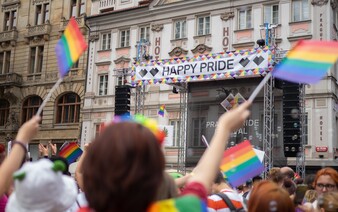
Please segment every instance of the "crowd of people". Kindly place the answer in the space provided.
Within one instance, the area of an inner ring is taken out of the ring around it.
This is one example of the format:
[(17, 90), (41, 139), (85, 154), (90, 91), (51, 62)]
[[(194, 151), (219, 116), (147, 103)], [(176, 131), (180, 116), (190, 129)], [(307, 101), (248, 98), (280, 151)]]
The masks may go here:
[[(275, 167), (269, 170), (268, 178), (264, 179), (260, 176), (254, 177), (241, 186), (233, 188), (219, 169), (220, 162), (230, 134), (242, 126), (250, 113), (249, 108), (252, 102), (245, 102), (238, 107), (224, 114), (219, 118), (217, 127), (208, 148), (193, 171), (185, 176), (174, 176), (165, 172), (165, 160), (161, 145), (163, 138), (154, 126), (145, 124), (147, 118), (135, 120), (125, 120), (106, 126), (102, 133), (89, 144), (85, 145), (84, 152), (78, 162), (74, 179), (69, 175), (67, 162), (56, 158), (53, 159), (46, 157), (34, 162), (26, 162), (27, 145), (33, 138), (39, 129), (40, 117), (36, 116), (21, 126), (14, 141), (10, 152), (6, 157), (4, 148), (0, 146), (0, 207), (0, 211), (19, 212), (154, 212), (178, 211), (185, 212), (202, 212), (206, 211), (215, 212), (241, 211), (258, 212), (329, 211), (338, 211), (338, 173), (335, 169), (327, 167), (320, 170), (314, 175), (309, 175), (304, 179), (300, 179), (290, 167)], [(44, 146), (40, 146), (40, 151), (45, 152)]]

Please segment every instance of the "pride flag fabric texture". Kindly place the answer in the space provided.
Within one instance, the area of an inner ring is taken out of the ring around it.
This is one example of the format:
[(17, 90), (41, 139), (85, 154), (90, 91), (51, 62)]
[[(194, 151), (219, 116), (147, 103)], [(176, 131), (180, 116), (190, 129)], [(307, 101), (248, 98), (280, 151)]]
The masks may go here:
[(235, 146), (226, 150), (224, 153), (220, 168), (224, 173), (228, 179), (229, 183), (233, 186), (236, 187), (243, 184), (249, 179), (262, 173), (264, 169), (263, 165), (260, 161), (253, 148), (248, 140), (246, 140)]
[(68, 162), (70, 164), (76, 161), (76, 159), (80, 157), (81, 156), (83, 151), (80, 148), (76, 142), (72, 142), (67, 144), (62, 147), (59, 153), (59, 156), (64, 157)]
[(290, 50), (286, 56), (276, 67), (271, 74), (275, 77), (284, 80), (297, 83), (314, 84), (321, 80), (330, 67), (337, 61), (338, 57), (338, 41), (326, 41), (306, 40), (302, 40), (297, 43), (294, 48)]
[(72, 66), (79, 58), (83, 52), (87, 49), (87, 44), (82, 34), (79, 29), (78, 25), (73, 16), (69, 21), (68, 25), (65, 29), (64, 34), (62, 35), (55, 48), (58, 63), (60, 76), (62, 78), (67, 74), (69, 70)]
[(207, 209), (206, 204), (197, 197), (193, 195), (186, 195), (178, 198), (159, 201), (151, 205), (147, 212), (207, 212)]
[(161, 105), (159, 111), (158, 110), (158, 115), (159, 115), (163, 117), (164, 117), (165, 107), (165, 105)]

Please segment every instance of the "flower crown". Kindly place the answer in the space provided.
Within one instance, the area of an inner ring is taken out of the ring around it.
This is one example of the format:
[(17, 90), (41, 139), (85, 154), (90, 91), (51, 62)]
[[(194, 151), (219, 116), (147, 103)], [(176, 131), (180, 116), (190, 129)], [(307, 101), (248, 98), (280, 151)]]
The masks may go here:
[(155, 136), (158, 142), (161, 144), (163, 143), (165, 136), (166, 138), (165, 132), (158, 127), (156, 120), (149, 118), (139, 114), (135, 114), (134, 116), (129, 115), (115, 116), (112, 122), (114, 125), (114, 123), (129, 122), (134, 122), (142, 125), (150, 130)]

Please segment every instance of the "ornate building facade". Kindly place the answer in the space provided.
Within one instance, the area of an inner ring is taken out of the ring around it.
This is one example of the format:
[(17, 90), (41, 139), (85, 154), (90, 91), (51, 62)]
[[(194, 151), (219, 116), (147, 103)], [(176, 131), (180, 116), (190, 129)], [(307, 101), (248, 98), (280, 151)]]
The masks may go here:
[[(0, 25), (0, 142), (4, 143), (15, 138), (18, 128), (35, 114), (48, 92), (59, 78), (55, 52), (54, 48), (70, 18), (75, 17), (83, 34), (87, 35), (88, 29), (85, 24), (85, 18), (90, 10), (91, 1), (79, 0), (1, 0)], [(29, 150), (34, 161), (38, 156), (38, 143), (46, 144), (50, 141), (60, 146), (66, 141), (77, 140), (80, 135), (82, 118), (80, 112), (83, 103), (87, 58), (86, 52), (72, 68), (62, 83), (56, 90), (42, 112), (41, 130), (29, 146)]]
[[(153, 59), (170, 59), (196, 56), (204, 54), (255, 48), (257, 39), (265, 39), (264, 23), (269, 23), (274, 29), (272, 37), (279, 50), (289, 50), (295, 42), (302, 39), (337, 40), (338, 13), (337, 0), (326, 1), (304, 0), (283, 0), (254, 2), (246, 0), (201, 0), (189, 1), (177, 0), (173, 1), (165, 0), (142, 1), (134, 0), (93, 0), (91, 14), (87, 19), (87, 24), (90, 28), (87, 77), (83, 111), (82, 144), (89, 142), (99, 134), (101, 123), (110, 121), (114, 115), (114, 105), (115, 85), (130, 84), (130, 75), (133, 63), (140, 59), (140, 46)], [(210, 141), (219, 113), (211, 113), (215, 110), (220, 111), (217, 97), (222, 92), (235, 95), (240, 92), (247, 99), (262, 78), (258, 76), (254, 78), (228, 79), (197, 84), (192, 82), (189, 87), (188, 102), (187, 135), (184, 147), (180, 145), (180, 95), (173, 92), (173, 85), (145, 85), (144, 115), (158, 119), (160, 124), (172, 129), (170, 141), (166, 147), (167, 166), (177, 166), (179, 148), (184, 148), (186, 161), (190, 158), (193, 166), (205, 148), (199, 137), (204, 134)], [(306, 115), (307, 119), (305, 152), (307, 166), (336, 165), (338, 143), (337, 80), (337, 64), (319, 84), (306, 86)], [(247, 138), (252, 139), (255, 146), (262, 147), (263, 115), (263, 95), (262, 91), (256, 99), (252, 112), (253, 116), (243, 129), (241, 137), (236, 137), (232, 140)], [(275, 103), (274, 110), (276, 114), (273, 135), (274, 156), (280, 163), (275, 165), (286, 165), (286, 160), (283, 155), (283, 125), (281, 93), (275, 88)], [(166, 115), (162, 117), (158, 116), (157, 112), (161, 104), (166, 104)], [(131, 110), (133, 114), (137, 103), (135, 101), (135, 89), (132, 89)], [(294, 158), (290, 158), (287, 163), (291, 166), (295, 164)]]

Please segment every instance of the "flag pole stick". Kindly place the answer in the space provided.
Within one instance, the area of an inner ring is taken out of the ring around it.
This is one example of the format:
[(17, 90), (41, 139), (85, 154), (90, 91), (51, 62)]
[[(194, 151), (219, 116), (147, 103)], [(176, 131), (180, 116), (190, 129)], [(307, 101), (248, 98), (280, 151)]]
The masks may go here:
[(51, 89), (42, 103), (39, 108), (36, 114), (37, 116), (41, 116), (40, 115), (43, 109), (49, 100), (52, 94), (61, 83), (63, 79), (62, 76), (54, 85)]
[(204, 135), (202, 135), (202, 142), (207, 146), (205, 147), (209, 147), (209, 145)]
[(252, 102), (258, 94), (265, 84), (271, 77), (272, 76), (272, 72), (270, 71), (263, 79), (260, 83), (255, 89), (251, 95), (248, 100)]

